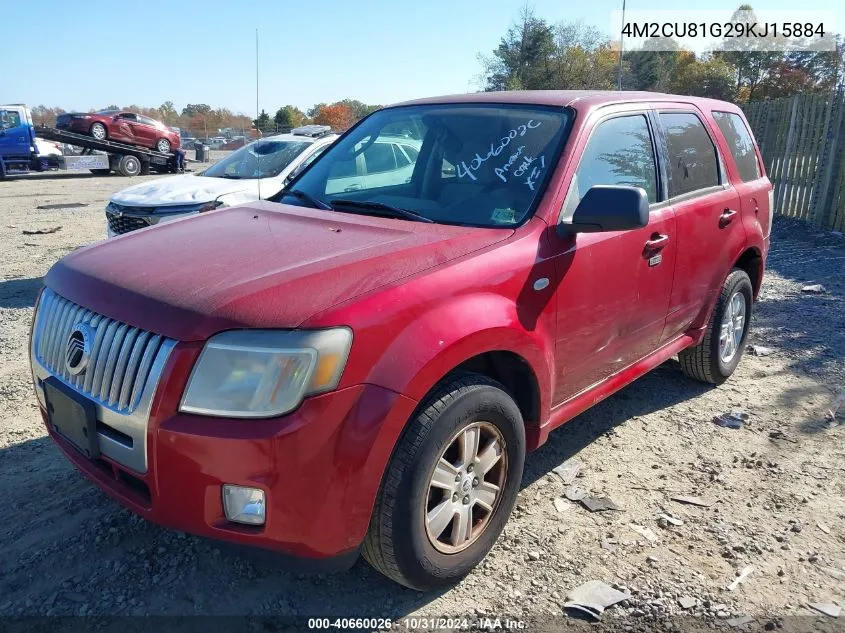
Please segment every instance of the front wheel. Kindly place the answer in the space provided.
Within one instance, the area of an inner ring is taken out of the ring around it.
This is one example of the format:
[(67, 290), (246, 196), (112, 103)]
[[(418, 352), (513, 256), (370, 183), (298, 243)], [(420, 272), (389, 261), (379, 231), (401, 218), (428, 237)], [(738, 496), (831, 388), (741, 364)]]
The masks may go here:
[(729, 378), (736, 368), (742, 356), (752, 314), (753, 290), (749, 276), (743, 269), (733, 269), (724, 283), (704, 337), (698, 345), (684, 350), (678, 355), (682, 371), (688, 376), (701, 381), (719, 385)]
[(157, 141), (156, 146), (157, 151), (165, 154), (169, 154), (171, 150), (171, 146), (170, 142), (166, 139), (162, 138)]
[(450, 585), (464, 576), (487, 555), (507, 522), (519, 489), (525, 457), (525, 437), (523, 421), (517, 405), (500, 384), (476, 373), (445, 380), (421, 406), (403, 433), (386, 470), (363, 548), (363, 555), (373, 567), (395, 581), (413, 589), (430, 590)]

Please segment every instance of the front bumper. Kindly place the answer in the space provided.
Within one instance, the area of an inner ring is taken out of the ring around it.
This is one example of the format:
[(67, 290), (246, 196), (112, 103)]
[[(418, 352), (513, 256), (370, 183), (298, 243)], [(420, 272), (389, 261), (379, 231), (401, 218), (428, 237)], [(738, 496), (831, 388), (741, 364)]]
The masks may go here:
[[(164, 371), (147, 429), (147, 473), (134, 472), (108, 457), (90, 461), (50, 427), (42, 406), (45, 425), (61, 450), (85, 476), (114, 499), (137, 514), (162, 526), (239, 545), (268, 549), (305, 562), (305, 569), (339, 569), (352, 564), (367, 530), (374, 501), (393, 446), (392, 439), (411, 414), (417, 402), (392, 391), (372, 385), (358, 385), (308, 399), (294, 413), (274, 419), (248, 421), (181, 414), (176, 411), (185, 380), (174, 380), (175, 376), (186, 376), (199, 350), (177, 348)], [(266, 494), (266, 523), (262, 526), (237, 525), (226, 520), (222, 505), (222, 485), (228, 483), (261, 488)]]

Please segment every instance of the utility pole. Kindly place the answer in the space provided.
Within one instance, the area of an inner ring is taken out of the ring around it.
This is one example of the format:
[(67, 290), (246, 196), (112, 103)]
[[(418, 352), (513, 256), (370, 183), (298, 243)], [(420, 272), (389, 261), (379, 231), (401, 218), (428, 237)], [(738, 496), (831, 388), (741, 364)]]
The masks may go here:
[[(622, 80), (623, 58), (623, 34), (620, 30), (619, 54), (619, 58), (617, 82), (617, 90), (622, 91)], [(621, 29), (624, 30), (625, 22), (625, 18), (626, 0), (622, 0), (622, 20)]]

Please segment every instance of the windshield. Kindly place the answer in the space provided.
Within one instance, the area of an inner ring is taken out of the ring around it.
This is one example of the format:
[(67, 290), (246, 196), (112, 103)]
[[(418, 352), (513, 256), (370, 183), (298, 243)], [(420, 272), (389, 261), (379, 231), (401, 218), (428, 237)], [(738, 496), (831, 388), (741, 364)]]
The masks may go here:
[(392, 108), (377, 111), (329, 148), (316, 162), (287, 188), (293, 193), (281, 192), (274, 200), (300, 205), (330, 207), (343, 211), (384, 215), (386, 205), (412, 219), (407, 210), (439, 223), (492, 227), (518, 225), (531, 214), (540, 198), (563, 145), (571, 117), (567, 109), (538, 106), (485, 104), (435, 104)]
[(265, 178), (278, 176), (292, 161), (311, 144), (306, 142), (283, 140), (261, 140), (241, 148), (203, 172), (199, 175), (209, 177), (243, 179)]

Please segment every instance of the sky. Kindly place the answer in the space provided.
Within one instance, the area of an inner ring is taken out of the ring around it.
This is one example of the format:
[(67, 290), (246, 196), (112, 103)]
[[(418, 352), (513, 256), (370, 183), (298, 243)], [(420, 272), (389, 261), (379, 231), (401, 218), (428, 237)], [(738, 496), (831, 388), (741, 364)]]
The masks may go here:
[[(480, 89), (478, 53), (490, 54), (525, 4), (523, 0), (347, 0), (300, 1), (284, 0), (179, 0), (130, 3), (78, 0), (2, 1), (0, 32), (6, 62), (0, 66), (0, 103), (58, 106), (68, 110), (85, 110), (116, 104), (155, 107), (170, 99), (179, 110), (188, 103), (204, 103), (252, 115), (256, 112), (256, 27), (259, 41), (259, 106), (272, 114), (280, 105), (291, 104), (305, 109), (316, 103), (350, 98), (373, 104), (386, 104), (425, 96), (470, 92)], [(611, 10), (620, 8), (621, 0), (530, 0), (536, 14), (552, 23), (581, 20), (609, 31)], [(627, 9), (678, 9), (676, 0), (627, 0)], [(794, 0), (750, 1), (755, 8), (795, 10)], [(802, 0), (800, 9), (831, 9), (831, 0)], [(710, 0), (706, 8), (732, 10), (740, 0)]]

